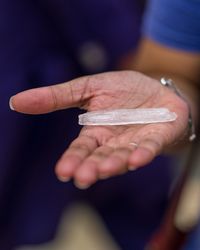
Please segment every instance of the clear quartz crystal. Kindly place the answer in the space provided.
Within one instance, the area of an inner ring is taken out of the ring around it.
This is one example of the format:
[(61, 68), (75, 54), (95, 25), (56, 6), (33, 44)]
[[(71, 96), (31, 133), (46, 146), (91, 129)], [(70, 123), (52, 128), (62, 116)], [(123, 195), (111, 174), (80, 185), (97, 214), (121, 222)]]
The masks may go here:
[(79, 115), (79, 124), (82, 125), (120, 125), (141, 124), (155, 123), (166, 122), (170, 122), (176, 120), (177, 116), (175, 112), (171, 112), (166, 108), (140, 108), (136, 109), (125, 109), (107, 110), (95, 111), (89, 112)]

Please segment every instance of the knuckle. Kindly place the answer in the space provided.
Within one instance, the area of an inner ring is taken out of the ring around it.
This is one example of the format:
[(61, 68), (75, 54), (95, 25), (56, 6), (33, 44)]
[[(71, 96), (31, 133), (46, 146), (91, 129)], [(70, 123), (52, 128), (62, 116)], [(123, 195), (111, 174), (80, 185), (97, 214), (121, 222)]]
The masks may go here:
[(52, 98), (53, 104), (53, 109), (55, 109), (55, 111), (58, 107), (58, 98), (57, 98), (55, 86), (51, 86), (49, 87)]

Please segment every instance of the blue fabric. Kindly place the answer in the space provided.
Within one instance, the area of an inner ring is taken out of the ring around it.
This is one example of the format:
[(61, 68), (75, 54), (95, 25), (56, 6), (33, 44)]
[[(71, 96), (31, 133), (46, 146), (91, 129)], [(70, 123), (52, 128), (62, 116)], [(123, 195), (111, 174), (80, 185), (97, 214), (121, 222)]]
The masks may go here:
[(168, 46), (173, 48), (180, 49), (193, 52), (200, 52), (200, 0), (150, 0), (147, 10), (145, 14), (143, 30), (144, 34), (148, 37), (160, 43)]
[[(124, 250), (134, 249), (143, 250), (145, 242), (159, 223), (165, 209), (170, 181), (169, 159), (160, 157), (150, 166), (126, 175), (99, 182), (88, 190), (84, 191), (77, 190), (71, 182), (65, 184), (58, 181), (54, 173), (54, 165), (70, 142), (76, 137), (80, 129), (77, 123), (78, 110), (74, 109), (56, 112), (42, 116), (30, 116), (16, 113), (8, 109), (8, 103), (9, 97), (22, 90), (66, 81), (81, 75), (93, 73), (115, 69), (118, 61), (126, 54), (135, 49), (140, 34), (139, 29), (142, 13), (141, 1), (125, 0), (103, 0), (99, 1), (89, 0), (85, 1), (79, 0), (0, 0), (0, 119), (0, 131), (1, 135), (0, 144), (0, 249), (5, 250), (15, 249), (15, 246), (25, 244), (38, 244), (50, 240), (55, 234), (62, 213), (72, 202), (80, 199), (93, 205), (102, 216), (111, 232), (117, 241)], [(85, 45), (91, 44), (100, 46), (106, 58), (105, 62), (95, 69), (87, 67), (80, 58), (80, 53), (84, 52)]]
[(185, 250), (195, 250), (200, 249), (200, 221), (197, 227), (194, 231), (190, 236), (187, 241), (187, 243), (184, 249)]

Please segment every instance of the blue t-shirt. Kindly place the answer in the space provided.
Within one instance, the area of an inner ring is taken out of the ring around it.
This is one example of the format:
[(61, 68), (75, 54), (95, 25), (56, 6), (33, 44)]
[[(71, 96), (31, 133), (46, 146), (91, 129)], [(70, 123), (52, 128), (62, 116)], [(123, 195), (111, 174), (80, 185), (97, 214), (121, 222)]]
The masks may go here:
[(148, 37), (160, 43), (168, 46), (174, 48), (181, 49), (187, 51), (196, 52), (200, 52), (200, 0), (150, 0), (145, 14), (143, 29), (143, 33)]

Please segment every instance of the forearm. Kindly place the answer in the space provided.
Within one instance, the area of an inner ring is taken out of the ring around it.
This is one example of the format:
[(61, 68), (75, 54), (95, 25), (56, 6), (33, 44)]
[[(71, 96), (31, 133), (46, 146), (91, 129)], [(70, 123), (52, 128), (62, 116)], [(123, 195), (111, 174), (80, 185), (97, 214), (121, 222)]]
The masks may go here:
[(159, 80), (163, 77), (172, 79), (176, 86), (181, 92), (184, 97), (187, 101), (191, 108), (192, 116), (196, 125), (196, 127), (199, 119), (199, 114), (198, 110), (199, 106), (200, 86), (199, 82), (200, 76), (200, 56), (197, 54), (185, 53), (181, 51), (170, 49), (154, 42), (146, 39), (141, 42), (136, 57), (131, 66), (135, 70), (143, 73)]
[(179, 90), (181, 94), (188, 104), (191, 110), (193, 120), (195, 124), (195, 128), (198, 124), (199, 118), (199, 110), (198, 112), (199, 104), (199, 88), (197, 84), (190, 79), (186, 79), (184, 76), (176, 74), (169, 73), (171, 72), (165, 72), (163, 69), (163, 72), (157, 72), (156, 70), (151, 72), (146, 72), (141, 69), (137, 69), (136, 67), (136, 71), (137, 70), (160, 81), (161, 78), (164, 77), (168, 79), (172, 79), (176, 86)]

